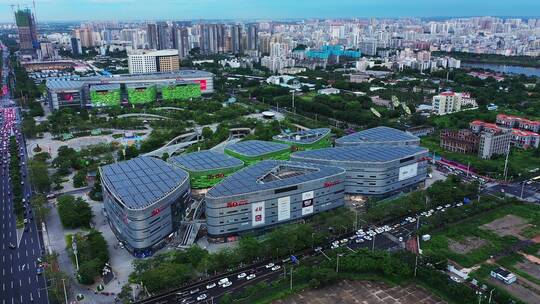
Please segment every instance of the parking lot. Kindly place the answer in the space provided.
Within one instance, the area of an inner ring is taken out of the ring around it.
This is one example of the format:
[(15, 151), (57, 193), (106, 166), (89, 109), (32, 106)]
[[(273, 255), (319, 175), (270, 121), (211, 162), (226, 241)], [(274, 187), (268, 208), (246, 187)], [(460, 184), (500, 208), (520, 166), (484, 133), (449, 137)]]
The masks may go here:
[[(353, 303), (364, 303), (375, 304), (382, 303), (389, 304), (393, 303), (408, 304), (425, 304), (446, 303), (422, 288), (411, 285), (403, 287), (401, 286), (392, 286), (382, 282), (362, 281), (343, 281), (334, 285), (319, 289), (313, 289), (305, 291), (283, 300), (276, 301), (275, 303), (286, 304), (327, 304), (342, 303), (346, 304)], [(335, 299), (339, 299), (338, 303)]]

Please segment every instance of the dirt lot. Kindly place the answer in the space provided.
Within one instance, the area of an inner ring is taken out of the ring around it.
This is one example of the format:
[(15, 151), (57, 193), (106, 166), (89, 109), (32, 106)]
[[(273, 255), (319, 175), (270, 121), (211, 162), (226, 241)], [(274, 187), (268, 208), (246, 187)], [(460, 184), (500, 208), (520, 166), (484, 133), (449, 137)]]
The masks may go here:
[(490, 277), (489, 282), (496, 285), (516, 297), (527, 303), (532, 304), (540, 304), (540, 296), (524, 286), (519, 283), (519, 281), (510, 285), (505, 284), (500, 281)]
[(502, 237), (503, 236), (513, 236), (521, 240), (525, 240), (525, 238), (520, 235), (521, 231), (530, 226), (526, 220), (518, 216), (512, 215), (510, 214), (483, 225), (480, 228), (491, 231)]
[(397, 286), (391, 286), (385, 283), (368, 281), (343, 281), (335, 285), (320, 289), (312, 290), (308, 290), (284, 300), (277, 301), (273, 303), (280, 304), (355, 304), (424, 304), (447, 303), (432, 295), (428, 292), (420, 287), (412, 286), (403, 287)]
[(458, 254), (466, 254), (472, 251), (482, 247), (488, 244), (488, 241), (485, 240), (477, 237), (468, 237), (463, 241), (457, 241), (449, 239), (449, 244), (448, 246), (450, 250)]
[(539, 280), (540, 280), (540, 266), (529, 261), (525, 260), (524, 262), (521, 262), (514, 265), (514, 267), (515, 267), (523, 271)]

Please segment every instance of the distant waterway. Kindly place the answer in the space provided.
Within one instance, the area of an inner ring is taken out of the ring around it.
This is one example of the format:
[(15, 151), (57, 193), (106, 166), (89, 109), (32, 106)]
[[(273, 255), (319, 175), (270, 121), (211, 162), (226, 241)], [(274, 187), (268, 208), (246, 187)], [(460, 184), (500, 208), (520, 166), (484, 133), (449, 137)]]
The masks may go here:
[(477, 68), (495, 71), (495, 72), (507, 74), (523, 74), (527, 76), (533, 76), (540, 77), (540, 68), (529, 67), (525, 67), (509, 65), (493, 64), (484, 63), (480, 63), (462, 62), (461, 66), (464, 67)]

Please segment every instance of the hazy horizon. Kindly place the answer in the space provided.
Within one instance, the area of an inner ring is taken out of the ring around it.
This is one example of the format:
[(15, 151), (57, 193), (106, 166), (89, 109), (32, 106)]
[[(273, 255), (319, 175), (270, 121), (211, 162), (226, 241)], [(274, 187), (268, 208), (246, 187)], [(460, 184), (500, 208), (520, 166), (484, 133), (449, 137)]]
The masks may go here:
[[(147, 1), (129, 0), (36, 0), (36, 17), (40, 22), (67, 21), (104, 21), (165, 20), (218, 20), (259, 19), (276, 20), (322, 18), (398, 18), (402, 17), (421, 18), (439, 18), (462, 17), (490, 16), (499, 17), (527, 17), (538, 18), (530, 12), (540, 12), (540, 1), (536, 0), (493, 0), (488, 3), (484, 0), (465, 0), (443, 1), (421, 0), (343, 0), (336, 2), (325, 0), (174, 0), (162, 0), (157, 4)], [(31, 2), (19, 2), (8, 0), (0, 0), (0, 5), (6, 7), (0, 11), (0, 22), (13, 22), (13, 18), (10, 4), (20, 4), (20, 8), (27, 7), (32, 8)]]

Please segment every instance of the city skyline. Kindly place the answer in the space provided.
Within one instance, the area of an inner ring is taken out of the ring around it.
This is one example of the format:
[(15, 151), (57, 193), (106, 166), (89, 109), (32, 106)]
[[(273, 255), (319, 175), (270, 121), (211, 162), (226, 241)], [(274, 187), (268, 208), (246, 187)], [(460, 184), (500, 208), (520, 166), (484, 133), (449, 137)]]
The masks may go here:
[[(147, 1), (124, 0), (79, 0), (75, 1), (61, 0), (37, 0), (36, 5), (36, 16), (39, 21), (115, 20), (156, 20), (167, 19), (186, 20), (209, 19), (274, 19), (333, 18), (376, 17), (386, 18), (401, 17), (467, 17), (474, 16), (535, 17), (530, 13), (540, 11), (540, 2), (532, 0), (517, 0), (511, 2), (500, 0), (492, 1), (487, 8), (484, 1), (474, 0), (470, 1), (462, 0), (457, 0), (450, 2), (436, 2), (425, 0), (408, 1), (388, 0), (377, 1), (371, 0), (345, 0), (335, 3), (319, 0), (310, 1), (304, 0), (298, 0), (293, 3), (283, 0), (270, 1), (266, 0), (229, 0), (225, 1), (207, 0), (171, 0), (161, 1), (159, 6), (152, 6)], [(13, 22), (12, 9), (3, 9), (0, 13), (0, 22)], [(7, 7), (12, 4), (19, 5), (21, 8), (31, 6), (31, 3), (16, 3), (6, 0), (0, 0), (0, 5)]]

